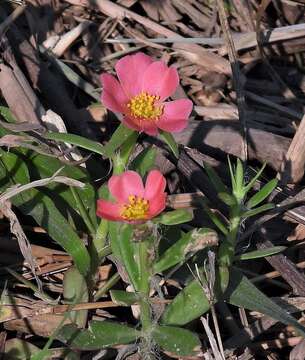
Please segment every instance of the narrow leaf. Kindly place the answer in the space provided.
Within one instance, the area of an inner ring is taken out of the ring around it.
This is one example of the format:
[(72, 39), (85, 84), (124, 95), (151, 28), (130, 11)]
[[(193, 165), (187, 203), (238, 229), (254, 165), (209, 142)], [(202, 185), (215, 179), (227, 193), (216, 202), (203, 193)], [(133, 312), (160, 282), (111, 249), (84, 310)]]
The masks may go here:
[(172, 134), (168, 132), (164, 131), (160, 131), (160, 135), (161, 139), (165, 142), (173, 153), (176, 158), (180, 157), (179, 156), (179, 149), (177, 144)]
[(247, 218), (253, 216), (258, 215), (258, 214), (274, 208), (275, 206), (274, 204), (270, 203), (260, 206), (260, 207), (249, 210), (243, 213), (242, 216), (243, 218)]
[(132, 162), (130, 166), (131, 169), (136, 171), (142, 176), (140, 177), (144, 177), (148, 171), (149, 171), (154, 167), (157, 151), (155, 147), (148, 147), (143, 150)]
[(160, 347), (164, 350), (168, 352), (173, 353), (180, 356), (191, 356), (197, 355), (201, 348), (201, 344), (199, 339), (197, 335), (189, 330), (177, 327), (169, 326), (156, 326), (153, 331), (153, 338)]
[(228, 234), (228, 230), (226, 226), (222, 221), (218, 215), (216, 213), (212, 212), (208, 206), (204, 206), (204, 210), (212, 221), (223, 234), (226, 235)]
[(164, 225), (175, 225), (188, 222), (192, 220), (193, 216), (192, 212), (189, 211), (185, 209), (178, 209), (176, 210), (162, 213), (161, 215), (153, 220), (155, 222), (160, 223)]
[(231, 180), (231, 184), (233, 192), (234, 192), (236, 188), (236, 184), (235, 177), (231, 162), (229, 155), (227, 158), (228, 162), (230, 176)]
[(281, 252), (285, 250), (287, 248), (284, 246), (275, 246), (267, 249), (265, 249), (257, 250), (242, 254), (235, 257), (235, 260), (247, 260), (260, 258), (270, 256)]
[(246, 205), (248, 209), (249, 208), (250, 209), (256, 206), (265, 200), (272, 192), (276, 187), (278, 182), (278, 180), (277, 179), (273, 179), (266, 184), (254, 195), (250, 198)]
[(209, 310), (210, 304), (201, 285), (197, 279), (195, 279), (186, 286), (173, 300), (166, 308), (161, 319), (161, 324), (172, 325), (178, 325), (182, 326), (193, 320), (197, 318)]
[(227, 193), (222, 192), (217, 194), (220, 199), (227, 205), (231, 207), (232, 206), (236, 205), (236, 201), (235, 197)]
[(51, 132), (45, 132), (44, 137), (50, 140), (53, 140), (68, 143), (96, 153), (104, 156), (108, 157), (107, 152), (103, 146), (99, 143), (88, 139), (78, 135), (72, 134), (63, 133)]
[(110, 242), (111, 250), (114, 256), (119, 260), (121, 260), (120, 246), (119, 241), (120, 241), (119, 230), (119, 226), (120, 224), (116, 222), (109, 221), (108, 223), (109, 231), (109, 238)]
[(128, 292), (121, 290), (110, 290), (110, 292), (111, 300), (115, 303), (121, 306), (130, 306), (134, 304), (138, 301), (139, 301), (139, 298), (136, 293), (132, 292)]
[(256, 182), (263, 172), (266, 166), (266, 163), (264, 163), (260, 170), (257, 173), (253, 179), (245, 186), (244, 191), (245, 194), (253, 187), (255, 182)]
[[(129, 160), (129, 158), (136, 144), (136, 143), (139, 133), (134, 131), (135, 132), (131, 133), (123, 143), (118, 151), (112, 156), (113, 162), (113, 174), (118, 175), (116, 174), (121, 174), (125, 169)], [(109, 143), (105, 146), (107, 147)]]
[(240, 159), (238, 158), (237, 157), (236, 170), (235, 175), (236, 187), (235, 191), (239, 193), (242, 193), (243, 189), (244, 181), (244, 174), (243, 165)]
[(9, 123), (16, 123), (16, 120), (9, 108), (4, 106), (0, 106), (0, 115)]
[(187, 254), (194, 253), (203, 249), (206, 247), (216, 245), (217, 241), (217, 233), (211, 229), (205, 228), (200, 229), (195, 229), (189, 232), (182, 235), (182, 237), (164, 252), (154, 265), (153, 269), (154, 273), (160, 273), (179, 263), (184, 262), (187, 258)]
[(135, 290), (139, 290), (140, 276), (138, 266), (135, 260), (135, 251), (136, 245), (132, 242), (133, 231), (132, 226), (128, 224), (122, 224), (118, 223), (117, 229), (118, 235), (118, 243), (120, 254), (122, 260), (131, 282)]
[[(58, 210), (51, 199), (41, 191), (33, 188), (12, 198), (12, 203), (16, 206), (26, 215), (32, 216), (40, 226), (41, 226), (47, 231), (48, 235), (52, 238), (59, 244), (72, 256), (74, 261), (80, 272), (84, 275), (87, 273), (90, 267), (90, 258), (87, 250), (83, 242)], [(8, 186), (19, 184), (25, 184), (30, 182), (28, 170), (23, 160), (14, 154), (1, 151), (0, 166), (0, 175), (3, 181), (2, 191)]]
[(112, 135), (111, 138), (108, 143), (104, 146), (104, 150), (109, 157), (113, 156), (115, 151), (124, 143), (128, 141), (131, 138), (129, 137), (133, 138), (138, 135), (136, 134), (135, 136), (135, 131), (129, 128), (128, 128), (122, 124), (120, 124)]
[(108, 321), (91, 321), (88, 329), (82, 330), (73, 325), (66, 325), (62, 327), (57, 336), (58, 339), (68, 344), (72, 349), (83, 350), (98, 350), (116, 345), (127, 344), (136, 340), (140, 336), (140, 332), (131, 327)]
[[(25, 152), (26, 160), (25, 160), (30, 172), (41, 178), (51, 177), (54, 173), (60, 169), (62, 169), (60, 174), (81, 181), (86, 184), (84, 188), (80, 189), (75, 188), (75, 190), (81, 198), (90, 216), (90, 218), (95, 227), (97, 226), (96, 213), (95, 209), (96, 205), (96, 195), (94, 187), (90, 183), (90, 177), (86, 169), (74, 166), (67, 165), (63, 166), (62, 162), (54, 158), (39, 154), (30, 154), (29, 152)], [(62, 185), (54, 184), (50, 184), (47, 188), (51, 190), (53, 200), (57, 207), (63, 210), (63, 214), (67, 212), (70, 214), (75, 210), (77, 205), (69, 187), (63, 187)], [(61, 202), (57, 201), (59, 198), (63, 200)]]
[(256, 311), (269, 316), (274, 319), (287, 325), (291, 325), (295, 327), (300, 334), (300, 335), (305, 336), (305, 329), (302, 325), (298, 323), (296, 319), (266, 296), (255, 286), (241, 273), (233, 268), (233, 270), (230, 277), (231, 281), (227, 293), (224, 295), (229, 303), (236, 306), (242, 307), (249, 310)]
[(222, 181), (220, 177), (219, 177), (217, 173), (211, 166), (206, 163), (204, 163), (204, 168), (210, 180), (217, 192), (218, 193), (227, 193), (228, 191), (227, 187), (226, 186)]
[[(82, 274), (80, 274), (76, 267), (72, 267), (67, 270), (64, 274), (63, 287), (64, 289), (63, 294), (66, 304), (84, 303), (89, 301), (88, 286), (87, 288), (86, 280)], [(74, 323), (79, 327), (84, 328), (87, 322), (87, 318), (88, 310), (81, 310), (77, 311), (70, 311), (69, 316), (70, 320)]]

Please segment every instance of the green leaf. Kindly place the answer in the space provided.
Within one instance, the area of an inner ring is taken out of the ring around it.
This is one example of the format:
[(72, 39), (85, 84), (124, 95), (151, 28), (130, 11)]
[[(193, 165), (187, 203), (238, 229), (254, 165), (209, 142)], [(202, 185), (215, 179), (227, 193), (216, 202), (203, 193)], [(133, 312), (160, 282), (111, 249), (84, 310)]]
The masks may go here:
[(232, 206), (236, 205), (236, 201), (235, 197), (227, 193), (222, 192), (217, 194), (220, 199), (227, 205), (231, 207)]
[(91, 321), (88, 329), (82, 330), (73, 325), (64, 325), (57, 336), (57, 339), (66, 343), (73, 349), (82, 350), (98, 350), (116, 345), (127, 344), (134, 341), (140, 337), (141, 333), (133, 328), (109, 321)]
[(148, 147), (143, 150), (132, 162), (129, 169), (137, 171), (141, 176), (143, 178), (146, 174), (149, 171), (155, 166), (155, 162), (157, 151), (158, 150), (154, 147)]
[(254, 195), (250, 198), (246, 205), (246, 207), (250, 209), (254, 207), (266, 199), (272, 192), (276, 187), (278, 182), (278, 180), (277, 179), (273, 179), (266, 184)]
[(130, 306), (138, 302), (139, 300), (139, 298), (136, 293), (132, 292), (128, 292), (121, 290), (110, 290), (110, 293), (111, 299), (114, 303), (119, 305), (122, 306)]
[(192, 220), (193, 218), (193, 214), (189, 211), (185, 209), (178, 209), (176, 210), (162, 213), (161, 215), (154, 219), (152, 220), (155, 222), (160, 223), (164, 225), (175, 225), (188, 222)]
[(161, 319), (161, 323), (168, 325), (178, 325), (182, 326), (193, 320), (197, 318), (206, 312), (210, 309), (210, 304), (199, 281), (195, 279), (187, 285), (173, 300), (166, 308)]
[(238, 193), (242, 193), (243, 192), (244, 178), (244, 174), (243, 165), (240, 159), (238, 158), (237, 157), (236, 170), (235, 175), (236, 187), (235, 191)]
[[(64, 289), (63, 294), (66, 304), (85, 303), (89, 301), (88, 286), (87, 288), (86, 280), (82, 274), (80, 274), (76, 267), (72, 267), (67, 270), (64, 275), (63, 286)], [(74, 323), (79, 327), (84, 328), (86, 324), (87, 320), (88, 310), (81, 310), (77, 311), (70, 311), (69, 316), (70, 320)]]
[(244, 194), (245, 194), (253, 187), (255, 183), (261, 175), (263, 172), (266, 166), (266, 163), (264, 163), (260, 170), (257, 173), (253, 179), (245, 186), (244, 190)]
[(229, 171), (231, 180), (231, 184), (233, 192), (235, 191), (236, 187), (236, 182), (234, 173), (231, 162), (229, 155), (227, 158), (228, 160)]
[(0, 115), (9, 123), (15, 123), (17, 122), (15, 118), (12, 114), (12, 113), (9, 108), (4, 106), (0, 106)]
[[(30, 172), (34, 174), (35, 178), (43, 178), (50, 177), (57, 171), (62, 168), (60, 175), (69, 177), (82, 182), (85, 183), (85, 187), (81, 189), (74, 189), (82, 200), (85, 207), (89, 214), (91, 221), (95, 227), (97, 227), (96, 208), (96, 192), (94, 188), (90, 183), (90, 178), (88, 172), (83, 168), (67, 165), (63, 165), (59, 160), (44, 155), (34, 154), (28, 156), (28, 151), (25, 154), (25, 160)], [(49, 193), (58, 208), (63, 208), (63, 213), (73, 211), (77, 208), (77, 204), (69, 187), (59, 184), (54, 183), (47, 186), (46, 188), (52, 190)], [(60, 197), (63, 201), (61, 202), (57, 201)]]
[[(87, 250), (83, 242), (55, 206), (52, 200), (40, 191), (36, 189), (31, 189), (12, 198), (12, 203), (16, 206), (26, 215), (32, 216), (40, 226), (46, 230), (49, 236), (55, 240), (59, 244), (72, 256), (74, 261), (80, 272), (84, 275), (89, 271), (90, 265), (90, 258)], [(1, 150), (0, 165), (0, 176), (2, 179), (0, 191), (4, 191), (6, 187), (18, 184), (25, 184), (30, 182), (29, 173), (26, 165), (21, 158), (12, 153), (5, 152)]]
[(168, 132), (160, 130), (160, 136), (161, 138), (168, 146), (173, 153), (176, 158), (180, 157), (179, 156), (179, 149), (177, 144), (172, 134)]
[(176, 354), (180, 356), (188, 356), (195, 355), (199, 352), (201, 348), (201, 344), (199, 339), (197, 335), (190, 331), (182, 328), (170, 326), (155, 326), (153, 332), (153, 338), (158, 345), (165, 351)]
[(119, 260), (121, 260), (120, 246), (119, 243), (120, 239), (119, 234), (119, 228), (120, 224), (116, 222), (110, 221), (108, 223), (109, 237), (112, 254)]
[(140, 278), (139, 273), (138, 266), (135, 260), (136, 244), (132, 241), (133, 233), (133, 229), (131, 225), (118, 222), (109, 222), (109, 232), (112, 250), (113, 254), (119, 258), (123, 263), (128, 274), (130, 280), (135, 290), (138, 290), (139, 286)]
[(291, 325), (295, 327), (300, 334), (304, 337), (305, 335), (305, 329), (302, 325), (298, 323), (296, 319), (270, 299), (255, 286), (241, 273), (233, 268), (230, 278), (230, 284), (227, 292), (225, 295), (225, 297), (230, 304), (250, 310), (257, 311), (283, 323), (287, 325)]
[(130, 139), (130, 137), (133, 138), (135, 137), (135, 133), (137, 134), (135, 131), (127, 127), (122, 124), (120, 124), (112, 135), (110, 140), (108, 142), (104, 147), (104, 151), (108, 154), (108, 157), (112, 157), (117, 149), (124, 143)]
[(181, 238), (165, 251), (162, 255), (157, 261), (154, 265), (153, 270), (154, 273), (160, 273), (165, 270), (177, 264), (185, 261), (188, 254), (197, 252), (205, 248), (210, 245), (212, 240), (217, 240), (217, 233), (211, 229), (205, 228), (195, 229), (187, 233), (184, 233)]
[(215, 225), (224, 235), (226, 235), (228, 234), (228, 230), (227, 228), (220, 218), (218, 214), (211, 211), (209, 207), (204, 205), (204, 210)]
[(113, 161), (113, 174), (118, 175), (116, 174), (121, 174), (125, 169), (128, 163), (129, 159), (130, 156), (136, 144), (136, 143), (139, 133), (134, 131), (126, 140), (121, 146), (120, 150), (115, 153), (112, 157)]
[(235, 256), (235, 260), (247, 260), (260, 258), (270, 256), (281, 252), (285, 250), (287, 248), (284, 246), (275, 246), (265, 249), (257, 250), (246, 253), (239, 255)]
[(104, 146), (103, 147), (100, 143), (88, 139), (78, 135), (65, 133), (51, 132), (45, 132), (44, 137), (50, 140), (53, 140), (68, 143), (96, 153), (102, 155), (106, 157), (110, 157), (106, 150)]
[(274, 208), (275, 206), (275, 205), (271, 203), (260, 206), (261, 207), (255, 208), (251, 210), (249, 210), (243, 213), (242, 216), (243, 218), (247, 218), (253, 216), (258, 215), (258, 214)]
[(222, 181), (215, 170), (209, 165), (205, 163), (204, 164), (204, 168), (212, 184), (218, 193), (227, 193), (228, 191), (227, 187), (226, 186)]

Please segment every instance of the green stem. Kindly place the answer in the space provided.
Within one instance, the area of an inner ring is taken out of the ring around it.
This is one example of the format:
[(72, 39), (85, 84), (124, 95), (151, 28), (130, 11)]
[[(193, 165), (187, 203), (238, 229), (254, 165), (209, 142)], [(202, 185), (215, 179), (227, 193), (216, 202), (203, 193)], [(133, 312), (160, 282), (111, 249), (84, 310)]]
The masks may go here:
[(119, 273), (115, 273), (99, 290), (98, 289), (96, 293), (94, 296), (94, 301), (97, 301), (109, 290), (120, 280), (120, 276)]
[(122, 144), (120, 151), (114, 154), (113, 159), (112, 157), (113, 163), (113, 174), (117, 175), (122, 173), (124, 171), (127, 164), (130, 156), (136, 144), (137, 138), (138, 138), (138, 134), (139, 133), (135, 132)]
[(149, 240), (139, 242), (139, 271), (140, 277), (139, 290), (141, 297), (140, 305), (141, 315), (141, 320), (143, 333), (148, 333), (152, 326), (151, 319), (151, 313), (150, 306), (148, 298), (149, 298), (150, 282), (149, 284), (150, 274), (150, 268), (149, 253), (148, 255), (149, 249)]
[(108, 232), (108, 224), (109, 226), (108, 220), (104, 219), (102, 219), (99, 225), (95, 235), (93, 239), (93, 243), (94, 247), (100, 261), (104, 256), (103, 253)]
[(234, 259), (235, 249), (241, 218), (242, 206), (242, 202), (238, 202), (236, 205), (231, 208), (230, 215), (230, 222), (228, 232), (226, 236), (226, 239), (221, 245), (218, 252), (218, 258), (219, 266), (218, 271), (220, 290), (224, 293), (228, 287), (230, 275), (230, 268)]
[(150, 243), (150, 238), (139, 243), (138, 251), (139, 257), (139, 269), (140, 279), (139, 283), (140, 303), (140, 317), (142, 328), (142, 339), (140, 349), (140, 353), (143, 359), (147, 360), (151, 360), (155, 359), (152, 349), (152, 331), (153, 327), (151, 315), (151, 309), (149, 301), (150, 282), (151, 266), (151, 262), (149, 253)]
[(71, 186), (70, 188), (73, 196), (75, 200), (79, 211), (81, 216), (85, 223), (92, 237), (94, 238), (95, 236), (96, 231), (94, 226), (83, 203), (83, 202), (75, 188)]

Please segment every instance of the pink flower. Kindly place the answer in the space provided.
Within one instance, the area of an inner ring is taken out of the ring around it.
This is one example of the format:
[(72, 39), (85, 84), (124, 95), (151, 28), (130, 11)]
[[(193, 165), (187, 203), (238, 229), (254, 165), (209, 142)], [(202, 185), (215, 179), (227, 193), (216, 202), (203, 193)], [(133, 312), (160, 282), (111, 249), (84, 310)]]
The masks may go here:
[(128, 127), (140, 132), (144, 132), (150, 135), (157, 135), (159, 129), (169, 132), (178, 132), (182, 130), (187, 126), (187, 122), (193, 106), (192, 102), (188, 99), (181, 99), (173, 101), (164, 102), (164, 100), (173, 95), (179, 84), (179, 79), (177, 71), (174, 67), (169, 67), (162, 61), (153, 61), (152, 58), (142, 53), (138, 53), (134, 55), (128, 55), (119, 60), (116, 64), (115, 68), (119, 81), (111, 75), (106, 73), (101, 75), (101, 80), (103, 88), (102, 99), (103, 104), (109, 109), (114, 112), (123, 114), (122, 122)]
[(165, 209), (166, 193), (164, 192), (166, 185), (166, 181), (163, 175), (157, 170), (153, 170), (149, 172), (144, 188), (143, 182), (139, 174), (134, 171), (127, 171), (120, 175), (115, 175), (111, 177), (108, 183), (108, 187), (111, 194), (115, 199), (115, 202), (99, 199), (97, 202), (97, 215), (102, 218), (114, 221), (122, 221), (132, 223), (139, 223), (144, 222), (156, 216)]

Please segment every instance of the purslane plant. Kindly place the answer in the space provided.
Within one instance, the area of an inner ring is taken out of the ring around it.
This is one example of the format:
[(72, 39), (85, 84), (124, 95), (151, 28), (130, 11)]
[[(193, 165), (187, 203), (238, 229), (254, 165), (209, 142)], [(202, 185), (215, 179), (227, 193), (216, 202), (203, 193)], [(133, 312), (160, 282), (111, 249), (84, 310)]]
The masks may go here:
[[(140, 132), (152, 136), (160, 134), (175, 154), (179, 155), (171, 133), (181, 131), (186, 127), (193, 105), (189, 99), (164, 101), (173, 94), (179, 83), (177, 70), (142, 53), (126, 56), (117, 62), (116, 71), (119, 81), (111, 75), (104, 73), (101, 77), (103, 87), (102, 101), (108, 109), (118, 114), (122, 123), (105, 146), (76, 135), (49, 133), (43, 135), (49, 139), (68, 142), (112, 159), (113, 173), (106, 185), (102, 186), (97, 195), (87, 179), (87, 193), (75, 192), (64, 195), (71, 208), (77, 208), (91, 235), (88, 251), (63, 217), (55, 211), (51, 199), (44, 200), (45, 208), (41, 210), (39, 206), (31, 210), (35, 217), (72, 256), (77, 268), (77, 276), (72, 272), (74, 284), (66, 280), (65, 287), (72, 287), (77, 299), (93, 299), (96, 268), (110, 252), (122, 278), (132, 291), (110, 289), (110, 295), (113, 302), (121, 306), (139, 305), (140, 310), (139, 325), (135, 327), (108, 321), (91, 321), (86, 329), (87, 312), (75, 317), (74, 323), (65, 326), (55, 335), (73, 349), (94, 350), (139, 341), (142, 358), (154, 358), (154, 349), (156, 345), (164, 351), (180, 356), (196, 356), (200, 351), (201, 344), (197, 335), (181, 327), (209, 310), (213, 302), (224, 300), (232, 304), (264, 313), (286, 324), (292, 324), (303, 334), (303, 329), (296, 320), (260, 292), (243, 274), (236, 271), (233, 267), (235, 261), (269, 255), (284, 249), (272, 249), (268, 252), (257, 251), (236, 256), (236, 246), (241, 222), (249, 217), (272, 208), (270, 204), (259, 206), (277, 185), (274, 179), (246, 202), (246, 196), (263, 170), (246, 185), (242, 164), (238, 159), (235, 169), (229, 164), (231, 179), (231, 189), (224, 185), (212, 168), (206, 166), (206, 170), (216, 189), (219, 199), (227, 205), (229, 216), (226, 224), (205, 205), (205, 209), (219, 231), (219, 236), (214, 229), (187, 227), (188, 231), (179, 226), (192, 220), (192, 213), (185, 209), (166, 211), (166, 179), (154, 166), (155, 148), (147, 148), (130, 163), (130, 159)], [(203, 267), (197, 266), (192, 279), (168, 304), (164, 305), (161, 278), (169, 272), (173, 272), (197, 254), (197, 258), (205, 260), (207, 256), (207, 248), (212, 249), (217, 260), (214, 271), (216, 276), (211, 291), (213, 296), (207, 296), (208, 275)], [(19, 159), (18, 154), (2, 155), (3, 168), (13, 169)], [(22, 162), (14, 181), (20, 182), (20, 168), (26, 182), (28, 177), (26, 165)], [(25, 209), (31, 198), (17, 199), (15, 204)], [(45, 210), (51, 209), (55, 216), (47, 223), (43, 217)], [(36, 167), (49, 171), (51, 160), (46, 168), (46, 161)], [(61, 228), (63, 224), (67, 235), (64, 242), (61, 238)], [(86, 287), (79, 288), (80, 279), (86, 280)], [(97, 197), (96, 216), (92, 212)], [(175, 241), (171, 237), (171, 230), (175, 235)], [(97, 225), (97, 217), (102, 219)], [(21, 153), (20, 160), (26, 155)], [(82, 177), (77, 170), (77, 176)]]

